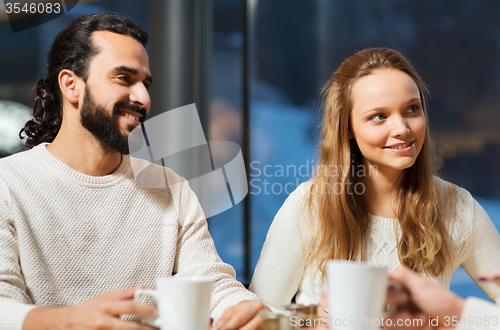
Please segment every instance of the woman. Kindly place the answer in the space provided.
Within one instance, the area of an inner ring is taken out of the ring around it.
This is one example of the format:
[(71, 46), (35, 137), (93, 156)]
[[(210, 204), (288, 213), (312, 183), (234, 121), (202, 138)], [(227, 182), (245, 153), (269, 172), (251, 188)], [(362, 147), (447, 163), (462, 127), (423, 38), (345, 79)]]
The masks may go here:
[[(403, 265), (434, 279), (448, 289), (452, 274), (460, 265), (472, 276), (480, 271), (500, 269), (500, 239), (497, 231), (486, 213), (467, 191), (433, 176), (432, 165), (432, 142), (429, 135), (423, 83), (407, 59), (394, 50), (383, 48), (363, 50), (344, 61), (324, 88), (324, 113), (319, 166), (313, 178), (300, 186), (288, 198), (276, 216), (270, 229), (250, 287), (268, 305), (278, 309), (289, 303), (297, 292), (297, 303), (317, 303), (325, 289), (325, 264), (328, 259), (364, 260), (373, 265), (386, 267), (391, 270)], [(495, 300), (500, 299), (500, 289), (489, 283), (479, 283), (485, 292)]]

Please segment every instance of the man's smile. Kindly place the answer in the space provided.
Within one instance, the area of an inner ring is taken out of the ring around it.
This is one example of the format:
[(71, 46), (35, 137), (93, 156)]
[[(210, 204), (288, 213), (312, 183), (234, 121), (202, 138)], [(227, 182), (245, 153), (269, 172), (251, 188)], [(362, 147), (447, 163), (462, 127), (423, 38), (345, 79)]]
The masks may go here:
[(143, 115), (136, 112), (135, 111), (120, 109), (119, 112), (119, 114), (131, 120), (135, 126), (140, 125), (140, 124), (143, 120)]

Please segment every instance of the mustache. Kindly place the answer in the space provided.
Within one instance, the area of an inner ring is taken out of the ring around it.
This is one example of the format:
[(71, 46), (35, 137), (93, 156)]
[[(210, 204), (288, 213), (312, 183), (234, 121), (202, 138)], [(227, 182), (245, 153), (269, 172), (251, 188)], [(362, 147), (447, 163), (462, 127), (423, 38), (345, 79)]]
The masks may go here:
[(147, 112), (144, 108), (139, 106), (135, 104), (127, 103), (117, 103), (114, 107), (113, 112), (115, 117), (116, 116), (117, 116), (119, 109), (124, 109), (133, 111), (138, 113), (142, 115), (142, 117), (140, 117), (140, 122), (144, 122), (146, 118)]

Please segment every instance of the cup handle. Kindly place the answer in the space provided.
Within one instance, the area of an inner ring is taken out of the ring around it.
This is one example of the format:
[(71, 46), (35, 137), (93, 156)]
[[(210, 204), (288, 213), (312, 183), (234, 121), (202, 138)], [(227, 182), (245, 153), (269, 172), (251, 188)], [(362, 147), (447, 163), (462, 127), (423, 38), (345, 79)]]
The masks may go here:
[[(155, 290), (145, 289), (139, 289), (135, 291), (133, 299), (138, 302), (142, 295), (150, 296), (156, 300), (157, 301), (158, 294)], [(155, 320), (153, 320), (143, 319), (143, 322), (148, 325), (151, 326), (160, 328), (161, 326), (161, 320), (159, 317)]]

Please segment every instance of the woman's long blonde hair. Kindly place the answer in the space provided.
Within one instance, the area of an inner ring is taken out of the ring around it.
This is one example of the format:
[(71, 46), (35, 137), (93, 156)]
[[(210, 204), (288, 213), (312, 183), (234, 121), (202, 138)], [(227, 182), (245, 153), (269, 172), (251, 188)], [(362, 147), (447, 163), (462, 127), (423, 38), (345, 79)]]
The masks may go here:
[[(424, 112), (427, 114), (424, 95), (426, 91), (424, 84), (408, 60), (396, 51), (386, 48), (362, 50), (343, 62), (323, 89), (324, 103), (324, 116), (322, 126), (319, 166), (313, 178), (311, 187), (305, 201), (311, 216), (312, 239), (308, 240), (310, 254), (307, 266), (320, 271), (323, 279), (325, 278), (325, 264), (328, 259), (360, 260), (363, 238), (367, 235), (368, 225), (367, 207), (362, 195), (356, 192), (355, 188), (360, 179), (356, 172), (357, 166), (361, 165), (362, 155), (354, 139), (350, 139), (350, 116), (352, 109), (351, 91), (354, 83), (360, 78), (380, 69), (396, 69), (408, 74), (418, 86)], [(450, 264), (451, 256), (450, 239), (439, 211), (437, 191), (434, 181), (431, 154), (432, 146), (428, 128), (422, 149), (413, 166), (405, 170), (398, 195), (398, 217), (401, 230), (397, 246), (400, 263), (420, 272), (424, 272), (431, 276), (440, 276)]]

